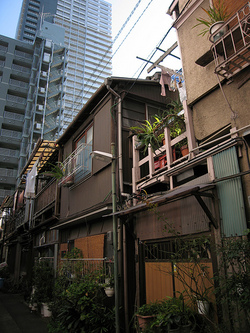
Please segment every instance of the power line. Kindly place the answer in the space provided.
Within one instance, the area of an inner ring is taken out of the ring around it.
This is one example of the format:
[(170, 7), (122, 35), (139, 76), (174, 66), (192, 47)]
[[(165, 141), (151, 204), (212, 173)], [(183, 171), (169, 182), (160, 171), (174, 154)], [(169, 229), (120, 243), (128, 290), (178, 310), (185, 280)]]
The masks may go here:
[[(130, 34), (134, 28), (146, 11), (150, 5), (153, 1), (154, 0), (150, 0), (148, 4), (142, 13), (132, 27), (120, 44), (116, 50), (112, 55), (109, 60), (110, 62), (114, 56), (120, 48), (124, 42)], [(88, 93), (93, 86), (100, 77), (100, 74), (106, 69), (107, 65), (103, 68), (103, 69), (99, 75), (92, 84), (89, 88), (87, 92), (86, 91), (83, 97), (79, 96), (83, 92), (83, 88), (80, 93), (78, 98), (81, 98), (80, 102), (77, 103), (76, 106), (73, 103), (73, 108), (77, 108), (77, 106), (81, 104), (81, 102)], [(104, 58), (114, 43), (112, 43), (112, 44), (108, 49), (96, 67), (96, 69), (91, 73), (93, 74), (96, 72), (101, 62)], [(139, 3), (137, 3), (137, 4), (131, 12), (129, 16), (126, 21), (127, 22), (128, 22), (132, 15), (131, 16), (132, 11), (134, 14), (135, 9), (138, 7)], [(120, 33), (120, 31), (124, 29), (122, 27), (118, 33), (119, 35)], [(86, 82), (87, 85), (90, 80), (90, 79)], [(125, 27), (125, 22), (123, 26)], [(139, 0), (140, 3), (141, 0)]]

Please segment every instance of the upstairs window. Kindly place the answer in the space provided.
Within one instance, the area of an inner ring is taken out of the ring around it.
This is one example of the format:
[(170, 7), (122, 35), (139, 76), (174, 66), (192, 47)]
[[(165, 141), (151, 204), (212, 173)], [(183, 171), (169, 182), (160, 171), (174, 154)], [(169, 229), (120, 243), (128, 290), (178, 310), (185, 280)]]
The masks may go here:
[(81, 167), (76, 169), (77, 170), (75, 174), (75, 182), (79, 181), (81, 179), (91, 172), (92, 168), (92, 161), (90, 153), (92, 152), (93, 134), (93, 126), (91, 125), (80, 137), (76, 142), (75, 144), (75, 148), (79, 150), (79, 151), (76, 157), (76, 165)]

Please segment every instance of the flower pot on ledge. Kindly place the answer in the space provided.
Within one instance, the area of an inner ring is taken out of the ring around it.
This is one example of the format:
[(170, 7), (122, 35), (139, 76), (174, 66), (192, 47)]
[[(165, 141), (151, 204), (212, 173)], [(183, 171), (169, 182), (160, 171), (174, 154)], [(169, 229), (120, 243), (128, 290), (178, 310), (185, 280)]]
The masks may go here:
[(187, 145), (185, 145), (180, 148), (182, 156), (185, 156), (189, 154), (189, 150)]
[(63, 187), (67, 187), (71, 186), (74, 182), (74, 178), (73, 175), (70, 175), (65, 177), (64, 178), (61, 183)]
[(218, 21), (211, 25), (211, 26), (209, 30), (209, 31), (211, 35), (217, 31), (217, 32), (213, 37), (213, 42), (215, 42), (220, 38), (226, 33), (228, 29), (227, 26), (226, 26), (221, 29), (219, 28), (224, 25), (224, 21)]

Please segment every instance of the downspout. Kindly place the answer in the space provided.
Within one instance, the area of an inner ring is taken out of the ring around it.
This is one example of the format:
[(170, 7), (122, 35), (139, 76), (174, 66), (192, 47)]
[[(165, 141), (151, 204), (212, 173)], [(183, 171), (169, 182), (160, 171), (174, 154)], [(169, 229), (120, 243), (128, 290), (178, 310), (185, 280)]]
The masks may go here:
[[(105, 78), (105, 84), (108, 91), (116, 97), (118, 98), (118, 134), (117, 132), (118, 140), (118, 173), (119, 179), (120, 195), (128, 198), (130, 195), (123, 192), (123, 172), (122, 155), (123, 157), (122, 150), (122, 100), (120, 95), (110, 87), (110, 80)], [(123, 243), (124, 239), (123, 238), (123, 228), (121, 220), (119, 218), (118, 223), (118, 250), (121, 254), (121, 262), (123, 263), (120, 269), (123, 270), (123, 289), (124, 305), (125, 321), (126, 333), (129, 333), (128, 326), (128, 308), (127, 303), (128, 305), (127, 283), (127, 279), (126, 271), (124, 268), (126, 265), (126, 261), (123, 259), (126, 258), (126, 247)]]
[(110, 87), (110, 81), (107, 79), (105, 79), (105, 83), (106, 87), (112, 94), (118, 98), (118, 144), (118, 171), (119, 179), (120, 193), (122, 196), (129, 197), (130, 195), (126, 193), (124, 193), (123, 182), (123, 172), (122, 155), (123, 157), (122, 150), (122, 106), (121, 100), (122, 102), (121, 96), (114, 90)]

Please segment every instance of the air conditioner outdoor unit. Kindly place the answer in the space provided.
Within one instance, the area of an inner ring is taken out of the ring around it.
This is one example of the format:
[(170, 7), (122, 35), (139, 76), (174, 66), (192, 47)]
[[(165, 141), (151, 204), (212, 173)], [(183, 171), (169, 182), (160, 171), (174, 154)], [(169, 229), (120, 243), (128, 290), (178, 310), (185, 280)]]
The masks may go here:
[(43, 111), (43, 105), (39, 105), (41, 104), (37, 105), (37, 109), (40, 111)]
[(47, 77), (47, 72), (46, 71), (42, 71), (42, 73), (41, 73), (43, 77)]
[(42, 124), (40, 123), (36, 123), (36, 129), (41, 129), (42, 128)]
[(40, 87), (40, 91), (41, 93), (45, 93), (45, 88), (44, 87)]
[(47, 39), (46, 39), (45, 43), (45, 47), (50, 48), (52, 47), (52, 41)]

